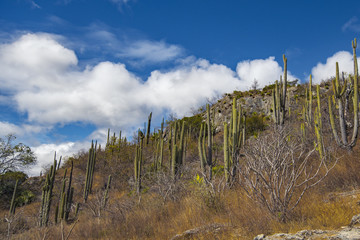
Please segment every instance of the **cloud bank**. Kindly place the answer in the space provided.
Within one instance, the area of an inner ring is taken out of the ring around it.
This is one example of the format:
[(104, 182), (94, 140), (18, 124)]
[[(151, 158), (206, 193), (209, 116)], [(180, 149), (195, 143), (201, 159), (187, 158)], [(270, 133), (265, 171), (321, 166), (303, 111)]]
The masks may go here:
[[(0, 88), (7, 94), (2, 97), (2, 103), (11, 102), (20, 113), (27, 117), (24, 124), (18, 125), (7, 122), (0, 122), (4, 134), (9, 131), (19, 135), (26, 128), (28, 133), (45, 131), (57, 125), (78, 122), (94, 124), (98, 129), (93, 135), (103, 135), (104, 129), (110, 128), (115, 129), (134, 129), (141, 126), (151, 111), (155, 119), (159, 119), (170, 112), (179, 117), (189, 114), (191, 108), (196, 108), (205, 103), (207, 99), (212, 99), (234, 90), (248, 90), (255, 78), (261, 87), (274, 81), (282, 74), (282, 67), (276, 62), (274, 57), (239, 62), (235, 71), (224, 65), (211, 63), (207, 60), (192, 57), (185, 59), (179, 59), (183, 49), (163, 42), (136, 42), (127, 50), (126, 55), (130, 57), (142, 59), (146, 61), (166, 61), (177, 58), (178, 65), (167, 71), (156, 70), (152, 71), (146, 80), (141, 79), (127, 69), (123, 63), (105, 61), (81, 68), (77, 57), (74, 51), (62, 45), (59, 40), (59, 36), (41, 33), (28, 33), (9, 43), (0, 45)], [(61, 155), (71, 154), (89, 145), (82, 142), (67, 142), (55, 144), (43, 144), (34, 148), (35, 152), (39, 157), (39, 163), (30, 174), (38, 173), (40, 168), (52, 161), (54, 149)], [(289, 75), (290, 80), (295, 77)]]
[[(313, 83), (319, 83), (323, 80), (326, 80), (330, 78), (335, 76), (336, 72), (336, 63), (337, 61), (339, 65), (339, 69), (340, 73), (343, 72), (347, 74), (352, 74), (354, 73), (354, 69), (353, 56), (350, 52), (344, 51), (339, 51), (332, 56), (328, 58), (327, 59), (325, 63), (320, 63), (320, 62), (314, 67), (313, 67), (311, 71), (313, 79)], [(359, 59), (358, 57), (358, 61), (359, 63)]]

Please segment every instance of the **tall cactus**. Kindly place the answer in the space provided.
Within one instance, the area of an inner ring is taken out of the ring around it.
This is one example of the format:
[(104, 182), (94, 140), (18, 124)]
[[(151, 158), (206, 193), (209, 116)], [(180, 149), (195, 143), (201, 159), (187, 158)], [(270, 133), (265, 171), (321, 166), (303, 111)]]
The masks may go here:
[(316, 86), (317, 98), (317, 106), (315, 110), (314, 117), (314, 123), (315, 133), (317, 140), (317, 149), (321, 159), (324, 155), (324, 149), (323, 145), (322, 126), (321, 113), (320, 94), (320, 86), (318, 85)]
[(86, 202), (88, 197), (89, 193), (91, 193), (92, 185), (93, 181), (93, 177), (95, 168), (96, 156), (97, 142), (95, 143), (95, 147), (93, 142), (92, 140), (91, 147), (89, 150), (89, 153), (87, 165), (86, 176), (84, 190), (84, 202)]
[(180, 136), (178, 140), (177, 126), (179, 122), (180, 123), (179, 121), (175, 121), (174, 124), (174, 132), (172, 141), (172, 145), (171, 150), (172, 148), (171, 157), (171, 171), (173, 180), (176, 180), (176, 178), (179, 174), (179, 171), (183, 163), (184, 151), (184, 137), (185, 125), (185, 121), (182, 121), (180, 132)]
[[(204, 123), (200, 130), (199, 138), (198, 142), (199, 154), (200, 161), (202, 170), (205, 176), (206, 170), (206, 165), (209, 166), (209, 177), (208, 177), (211, 182), (212, 178), (212, 170), (213, 166), (212, 155), (212, 141), (213, 143), (212, 125), (210, 115), (210, 108), (209, 104), (206, 105), (207, 113), (206, 126)], [(206, 136), (207, 138), (207, 146), (206, 143)]]
[(135, 189), (138, 194), (139, 194), (141, 190), (141, 180), (142, 166), (143, 158), (142, 154), (143, 142), (143, 138), (144, 138), (142, 134), (140, 134), (141, 132), (139, 129), (139, 139), (138, 144), (137, 144), (135, 149), (136, 149), (134, 161), (134, 171)]
[(340, 85), (339, 78), (339, 67), (336, 61), (336, 75), (334, 80), (332, 81), (334, 96), (337, 101), (338, 108), (339, 112), (339, 121), (341, 138), (339, 138), (336, 127), (334, 114), (332, 108), (332, 104), (329, 96), (329, 116), (333, 134), (336, 142), (340, 147), (345, 148), (350, 150), (355, 146), (358, 134), (358, 128), (359, 124), (358, 115), (359, 102), (358, 97), (358, 69), (356, 51), (357, 43), (356, 38), (352, 42), (353, 53), (354, 69), (354, 75), (352, 79), (353, 93), (352, 100), (353, 98), (353, 109), (354, 113), (353, 122), (353, 130), (350, 142), (348, 142), (348, 139), (346, 125), (344, 110), (342, 97), (345, 91), (347, 82), (344, 82), (343, 86)]
[(245, 114), (243, 114), (242, 109), (240, 103), (237, 109), (235, 97), (233, 100), (231, 120), (230, 123), (230, 129), (228, 129), (228, 125), (226, 122), (224, 125), (224, 163), (225, 177), (227, 184), (230, 180), (230, 176), (235, 177), (236, 169), (239, 160), (240, 148), (244, 145), (245, 141), (245, 137), (246, 131), (245, 133), (246, 124), (245, 126), (246, 121)]
[(73, 167), (73, 162), (71, 159), (71, 167), (69, 179), (68, 186), (66, 194), (66, 197), (65, 212), (64, 218), (67, 222), (71, 208), (73, 196), (74, 188), (70, 185), (72, 185), (72, 181)]
[(52, 194), (55, 178), (57, 162), (56, 157), (56, 153), (54, 159), (54, 163), (51, 167), (49, 172), (46, 176), (45, 185), (43, 186), (42, 193), (42, 199), (40, 208), (39, 221), (39, 225), (40, 227), (45, 226), (47, 226), (49, 218), (50, 209), (52, 200)]
[(272, 92), (273, 106), (273, 117), (276, 124), (277, 125), (283, 125), (285, 120), (286, 110), (286, 103), (287, 83), (287, 59), (284, 54), (283, 56), (284, 66), (284, 81), (282, 81), (282, 77), (280, 75), (280, 82), (279, 84), (276, 80), (275, 84), (275, 88)]
[(16, 204), (15, 201), (17, 188), (19, 180), (17, 178), (13, 192), (13, 194), (10, 205), (9, 213), (9, 217), (13, 216), (15, 213)]
[(228, 182), (229, 182), (230, 178), (230, 165), (229, 150), (228, 137), (229, 139), (228, 132), (228, 123), (224, 122), (224, 147), (223, 145), (224, 151), (224, 167), (225, 181)]
[(150, 134), (151, 120), (152, 116), (152, 112), (151, 112), (148, 118), (147, 130), (146, 137), (146, 142), (147, 146), (149, 144)]
[(305, 102), (304, 115), (305, 119), (304, 120), (309, 124), (311, 124), (312, 120), (312, 76), (310, 73), (310, 78), (309, 82), (308, 91), (306, 88), (305, 98)]
[(111, 183), (112, 177), (110, 174), (108, 177), (108, 180), (106, 188), (104, 195), (104, 197), (102, 207), (105, 208), (107, 204), (109, 196), (108, 195)]

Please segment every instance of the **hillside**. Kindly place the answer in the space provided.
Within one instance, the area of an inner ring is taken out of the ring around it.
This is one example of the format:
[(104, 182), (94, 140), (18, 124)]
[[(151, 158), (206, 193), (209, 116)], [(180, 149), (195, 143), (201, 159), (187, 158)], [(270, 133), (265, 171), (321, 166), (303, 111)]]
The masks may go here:
[(12, 194), (3, 197), (2, 216), (6, 216), (7, 221), (2, 221), (0, 227), (1, 238), (24, 239), (252, 239), (259, 234), (273, 234), (279, 232), (294, 233), (304, 229), (315, 229), (332, 230), (348, 224), (353, 216), (359, 213), (360, 189), (360, 162), (358, 158), (360, 151), (357, 137), (358, 121), (358, 81), (357, 67), (347, 81), (338, 77), (324, 81), (319, 85), (287, 83), (285, 69), (283, 80), (261, 89), (226, 94), (214, 104), (200, 109), (197, 115), (165, 122), (163, 128), (152, 131), (150, 113), (147, 128), (135, 133), (132, 143), (109, 130), (106, 146), (98, 146), (94, 142), (88, 152), (81, 152), (67, 159), (61, 168), (57, 167), (58, 161), (41, 177), (23, 179), (16, 194), (18, 205), (14, 214), (8, 214)]

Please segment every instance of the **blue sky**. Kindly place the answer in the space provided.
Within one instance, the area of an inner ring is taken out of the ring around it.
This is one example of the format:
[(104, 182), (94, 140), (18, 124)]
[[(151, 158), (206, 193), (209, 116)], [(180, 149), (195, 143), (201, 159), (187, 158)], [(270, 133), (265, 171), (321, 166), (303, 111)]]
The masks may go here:
[(70, 155), (89, 146), (91, 139), (104, 140), (108, 127), (117, 133), (120, 129), (129, 136), (146, 120), (148, 114), (152, 111), (155, 125), (159, 125), (160, 119), (172, 113), (179, 117), (187, 115), (210, 99), (215, 99), (225, 93), (235, 90), (247, 90), (255, 79), (263, 86), (278, 79), (282, 71), (282, 54), (286, 54), (291, 78), (306, 81), (311, 73), (316, 83), (335, 74), (335, 62), (339, 61), (341, 71), (352, 73), (351, 41), (360, 33), (360, 6), (357, 1), (308, 1), (270, 1), (160, 0), (2, 0), (0, 6), (0, 134), (15, 133), (19, 140), (32, 147), (39, 158), (39, 163), (29, 174), (38, 174), (41, 168), (51, 161), (54, 149), (61, 155)]

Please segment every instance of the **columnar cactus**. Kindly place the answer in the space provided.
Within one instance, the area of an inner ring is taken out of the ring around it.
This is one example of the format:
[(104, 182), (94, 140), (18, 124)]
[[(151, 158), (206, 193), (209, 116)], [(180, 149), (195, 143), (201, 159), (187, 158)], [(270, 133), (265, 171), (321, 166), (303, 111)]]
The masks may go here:
[(284, 66), (284, 81), (282, 81), (282, 77), (280, 75), (280, 85), (276, 80), (275, 85), (275, 90), (272, 91), (273, 101), (273, 117), (276, 124), (277, 125), (282, 125), (284, 124), (286, 109), (286, 103), (287, 83), (287, 59), (284, 54), (283, 56)]
[(147, 131), (146, 138), (146, 142), (147, 146), (149, 144), (150, 134), (151, 120), (152, 116), (152, 112), (151, 112), (148, 118)]
[[(211, 120), (210, 115), (210, 108), (209, 104), (206, 105), (207, 113), (207, 117), (206, 124), (202, 124), (200, 131), (198, 143), (200, 161), (202, 170), (205, 176), (206, 170), (206, 165), (209, 166), (209, 179), (211, 182), (212, 176), (212, 169), (213, 165), (212, 158), (212, 147), (213, 137)], [(206, 143), (206, 138), (207, 137), (207, 146)], [(207, 136), (206, 136), (206, 132), (207, 132)]]
[(236, 99), (234, 97), (233, 101), (232, 112), (230, 123), (230, 129), (228, 129), (228, 125), (226, 122), (224, 125), (224, 163), (225, 177), (227, 184), (230, 180), (230, 176), (235, 177), (236, 169), (239, 160), (240, 148), (244, 145), (245, 141), (245, 137), (246, 131), (245, 133), (246, 124), (245, 126), (246, 121), (245, 114), (243, 114), (242, 109), (240, 103), (237, 109), (236, 103)]
[(334, 97), (337, 101), (338, 108), (339, 112), (339, 121), (341, 138), (339, 138), (336, 128), (335, 119), (334, 114), (332, 108), (331, 97), (329, 97), (329, 116), (333, 134), (336, 142), (339, 146), (343, 148), (350, 149), (355, 146), (358, 134), (358, 128), (359, 124), (358, 115), (359, 102), (358, 97), (358, 69), (356, 51), (357, 43), (356, 37), (352, 43), (353, 50), (354, 72), (354, 76), (352, 77), (353, 95), (352, 97), (353, 101), (353, 109), (354, 113), (353, 124), (353, 130), (350, 142), (348, 140), (344, 110), (343, 106), (342, 97), (345, 91), (347, 82), (344, 82), (343, 86), (340, 86), (339, 77), (339, 70), (338, 63), (336, 63), (336, 76), (332, 83), (333, 87)]
[(174, 132), (172, 141), (172, 145), (171, 150), (172, 148), (171, 157), (171, 168), (172, 178), (176, 181), (176, 177), (180, 174), (178, 174), (183, 162), (184, 152), (184, 137), (185, 125), (185, 121), (182, 121), (181, 129), (180, 134), (180, 139), (176, 139), (178, 138), (177, 128), (177, 124), (181, 122), (177, 121), (175, 122), (174, 123)]
[(229, 149), (228, 138), (229, 140), (228, 131), (228, 125), (225, 121), (224, 124), (224, 147), (223, 145), (224, 151), (224, 168), (225, 178), (226, 182), (229, 182), (230, 178), (230, 164), (229, 153)]
[(139, 141), (137, 145), (136, 144), (136, 149), (134, 163), (134, 171), (135, 189), (138, 194), (139, 194), (141, 190), (141, 182), (142, 164), (143, 158), (142, 154), (143, 142), (143, 138), (144, 138), (142, 134), (140, 134), (141, 132), (139, 129)]
[(45, 185), (43, 186), (42, 193), (42, 199), (40, 208), (39, 221), (39, 225), (40, 227), (45, 226), (47, 226), (49, 218), (49, 214), (51, 205), (52, 198), (52, 194), (55, 178), (57, 162), (56, 157), (56, 153), (54, 159), (54, 163), (51, 167), (49, 172), (46, 176)]
[(305, 98), (305, 107), (304, 112), (305, 118), (304, 120), (309, 124), (311, 124), (312, 120), (312, 76), (310, 73), (309, 87), (308, 85), (309, 89), (307, 91), (306, 89)]
[(88, 197), (89, 193), (91, 193), (92, 185), (93, 181), (93, 177), (95, 168), (96, 156), (97, 142), (95, 143), (95, 147), (93, 142), (92, 140), (91, 147), (89, 150), (89, 155), (87, 165), (86, 175), (84, 191), (84, 202), (86, 202)]
[(108, 200), (108, 196), (109, 198), (108, 193), (110, 188), (112, 176), (110, 174), (108, 177), (108, 180), (106, 188), (104, 195), (103, 203), (102, 207), (105, 208), (107, 204)]
[(15, 201), (17, 188), (19, 180), (16, 180), (15, 186), (13, 191), (13, 195), (11, 200), (9, 212), (9, 217), (13, 216), (15, 213), (16, 204)]

